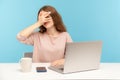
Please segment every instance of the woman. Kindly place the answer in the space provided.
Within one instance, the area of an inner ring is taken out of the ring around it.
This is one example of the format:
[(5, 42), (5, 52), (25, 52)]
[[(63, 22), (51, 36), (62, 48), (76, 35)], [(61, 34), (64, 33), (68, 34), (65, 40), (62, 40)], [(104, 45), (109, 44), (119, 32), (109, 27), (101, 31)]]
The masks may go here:
[[(61, 17), (57, 11), (56, 10), (56, 9), (51, 6), (44, 6), (39, 10), (38, 14), (38, 18), (37, 22), (21, 31), (21, 32), (18, 33), (17, 38), (20, 42), (27, 44), (32, 45), (34, 46), (33, 55), (33, 62), (49, 62), (53, 63), (50, 65), (54, 66), (63, 65), (64, 61), (64, 56), (65, 44), (68, 42), (72, 42), (72, 40), (70, 36), (66, 31), (66, 29), (62, 21)], [(39, 28), (40, 28), (39, 32), (35, 32), (35, 29)]]

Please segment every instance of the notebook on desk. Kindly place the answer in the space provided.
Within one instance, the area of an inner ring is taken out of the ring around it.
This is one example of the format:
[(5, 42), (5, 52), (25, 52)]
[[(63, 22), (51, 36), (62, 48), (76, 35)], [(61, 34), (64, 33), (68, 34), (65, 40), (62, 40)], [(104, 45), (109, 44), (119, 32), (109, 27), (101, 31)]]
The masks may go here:
[(65, 58), (64, 67), (63, 65), (58, 67), (51, 66), (49, 67), (48, 68), (55, 71), (62, 73), (70, 73), (74, 72), (85, 71), (99, 69), (101, 55), (102, 49), (102, 42), (100, 41), (94, 41), (90, 42), (77, 42), (67, 43), (66, 45), (65, 54)]

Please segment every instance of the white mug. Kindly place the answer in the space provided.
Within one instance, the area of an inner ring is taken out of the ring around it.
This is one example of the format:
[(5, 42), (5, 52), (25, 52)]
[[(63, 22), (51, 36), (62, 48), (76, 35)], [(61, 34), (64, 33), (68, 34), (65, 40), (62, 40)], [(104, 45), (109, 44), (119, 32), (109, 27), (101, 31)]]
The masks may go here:
[(21, 58), (20, 63), (22, 73), (23, 72), (30, 72), (32, 67), (32, 58)]

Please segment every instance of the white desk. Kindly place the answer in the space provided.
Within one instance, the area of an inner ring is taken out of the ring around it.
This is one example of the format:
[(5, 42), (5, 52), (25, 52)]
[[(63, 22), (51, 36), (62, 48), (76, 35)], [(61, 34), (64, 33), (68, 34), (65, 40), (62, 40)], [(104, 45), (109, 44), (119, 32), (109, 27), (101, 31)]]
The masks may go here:
[(17, 63), (0, 63), (0, 80), (38, 80), (53, 79), (51, 80), (56, 79), (61, 79), (59, 80), (66, 79), (120, 79), (120, 63), (101, 63), (100, 68), (101, 69), (97, 70), (83, 72), (68, 74), (61, 74), (51, 70), (47, 69), (47, 72), (45, 73), (37, 73), (35, 69), (38, 66), (46, 66), (46, 67), (50, 65), (49, 63), (33, 63), (32, 70), (31, 72), (25, 73), (21, 72), (20, 69), (20, 65)]

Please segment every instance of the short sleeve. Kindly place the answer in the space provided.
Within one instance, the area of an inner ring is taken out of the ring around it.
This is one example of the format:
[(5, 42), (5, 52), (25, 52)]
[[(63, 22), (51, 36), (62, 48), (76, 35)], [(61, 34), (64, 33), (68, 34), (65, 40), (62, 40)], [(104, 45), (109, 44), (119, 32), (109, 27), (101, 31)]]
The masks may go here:
[(17, 37), (18, 40), (22, 43), (29, 45), (34, 45), (34, 37), (35, 33), (33, 33), (28, 37), (26, 38), (18, 34)]
[(68, 34), (70, 33), (66, 33), (67, 42), (73, 42), (73, 41), (70, 35)]

